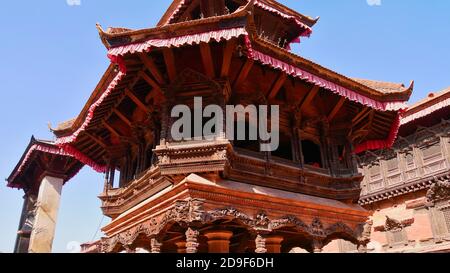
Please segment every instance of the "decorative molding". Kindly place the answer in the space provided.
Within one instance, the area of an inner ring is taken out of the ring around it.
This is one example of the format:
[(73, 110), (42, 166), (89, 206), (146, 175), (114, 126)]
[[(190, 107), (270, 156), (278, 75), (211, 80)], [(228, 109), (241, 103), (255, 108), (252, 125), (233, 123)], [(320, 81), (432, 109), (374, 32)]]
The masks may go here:
[(438, 181), (432, 185), (428, 192), (427, 193), (426, 198), (427, 196), (427, 201), (434, 204), (440, 201), (450, 199), (450, 181), (446, 180), (448, 181)]
[(329, 236), (338, 233), (344, 233), (362, 244), (369, 240), (370, 234), (371, 226), (367, 228), (363, 225), (359, 226), (354, 230), (342, 222), (337, 222), (325, 228), (322, 220), (318, 217), (314, 218), (310, 225), (306, 224), (301, 220), (294, 216), (290, 215), (277, 219), (271, 220), (263, 210), (252, 217), (232, 207), (207, 211), (203, 209), (205, 201), (200, 199), (190, 199), (186, 200), (179, 200), (168, 210), (164, 214), (109, 238), (102, 239), (102, 252), (111, 252), (119, 245), (130, 247), (141, 233), (150, 238), (152, 238), (151, 245), (155, 252), (162, 246), (157, 244), (154, 238), (156, 238), (168, 228), (170, 223), (175, 222), (187, 228), (186, 235), (186, 244), (189, 253), (197, 253), (199, 232), (190, 227), (193, 226), (208, 225), (219, 220), (236, 220), (249, 229), (259, 234), (255, 241), (257, 244), (257, 253), (263, 253), (263, 243), (263, 238), (260, 232), (269, 233), (285, 228), (293, 227), (312, 238), (320, 239), (322, 241)]
[(406, 227), (411, 226), (414, 222), (415, 221), (414, 218), (408, 219), (401, 221), (391, 218), (388, 216), (386, 216), (386, 220), (384, 225), (375, 227), (374, 230), (380, 232), (385, 232), (402, 230)]

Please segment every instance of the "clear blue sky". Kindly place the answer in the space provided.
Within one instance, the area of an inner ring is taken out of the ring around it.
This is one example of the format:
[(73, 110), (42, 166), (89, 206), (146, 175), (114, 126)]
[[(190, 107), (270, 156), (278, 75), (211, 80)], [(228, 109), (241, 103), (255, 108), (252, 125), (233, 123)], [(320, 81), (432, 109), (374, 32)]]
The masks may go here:
[[(98, 0), (81, 0), (81, 6), (69, 6), (65, 0), (39, 1), (3, 1), (0, 11), (1, 38), (0, 49), (2, 55), (0, 69), (1, 120), (0, 175), (3, 179), (8, 176), (22, 154), (32, 134), (40, 138), (53, 139), (47, 127), (48, 122), (54, 125), (77, 115), (85, 103), (108, 64), (105, 50), (98, 37), (95, 26), (96, 21), (105, 26), (119, 26), (133, 28), (153, 27), (172, 1), (168, 0), (149, 1), (145, 0), (124, 1)], [(366, 0), (286, 0), (281, 2), (302, 13), (315, 17), (321, 17), (310, 39), (305, 39), (300, 47), (293, 48), (297, 53), (348, 76), (407, 83), (414, 79), (417, 85), (412, 101), (416, 101), (431, 91), (438, 91), (450, 85), (450, 53), (449, 49), (450, 35), (450, 0), (381, 0), (381, 6), (369, 6)], [(67, 252), (67, 244), (72, 241), (84, 242), (92, 240), (102, 218), (98, 196), (103, 186), (103, 178), (86, 167), (79, 175), (67, 184), (63, 190), (62, 201), (54, 246), (54, 252)], [(22, 192), (6, 188), (3, 182), (0, 186), (0, 252), (12, 252), (22, 204)]]

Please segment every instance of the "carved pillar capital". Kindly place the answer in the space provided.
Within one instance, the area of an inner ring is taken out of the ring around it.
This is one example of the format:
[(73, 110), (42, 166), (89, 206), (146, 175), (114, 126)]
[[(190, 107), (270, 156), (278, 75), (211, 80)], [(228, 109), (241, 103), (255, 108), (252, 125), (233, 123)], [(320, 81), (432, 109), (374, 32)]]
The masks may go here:
[(266, 244), (266, 238), (258, 234), (255, 240), (256, 248), (255, 252), (259, 254), (267, 253)]
[(324, 247), (323, 243), (322, 238), (314, 238), (312, 241), (312, 245), (313, 253), (322, 253), (323, 251), (323, 247)]
[(152, 238), (151, 241), (151, 253), (161, 253), (161, 251), (162, 243), (156, 238)]
[(198, 251), (199, 244), (198, 241), (199, 232), (190, 228), (188, 228), (188, 229), (186, 232), (186, 253), (197, 253)]

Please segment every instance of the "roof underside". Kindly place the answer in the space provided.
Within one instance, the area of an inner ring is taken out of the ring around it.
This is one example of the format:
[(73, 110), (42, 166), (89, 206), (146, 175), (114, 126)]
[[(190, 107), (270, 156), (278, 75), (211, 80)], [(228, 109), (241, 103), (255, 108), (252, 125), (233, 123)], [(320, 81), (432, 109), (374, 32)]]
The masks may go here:
[(53, 141), (42, 140), (38, 140), (32, 137), (29, 144), (26, 149), (21, 158), (7, 180), (9, 187), (23, 189), (32, 193), (37, 193), (41, 180), (46, 175), (50, 175), (62, 178), (66, 182), (78, 173), (84, 165), (60, 148), (56, 146)]

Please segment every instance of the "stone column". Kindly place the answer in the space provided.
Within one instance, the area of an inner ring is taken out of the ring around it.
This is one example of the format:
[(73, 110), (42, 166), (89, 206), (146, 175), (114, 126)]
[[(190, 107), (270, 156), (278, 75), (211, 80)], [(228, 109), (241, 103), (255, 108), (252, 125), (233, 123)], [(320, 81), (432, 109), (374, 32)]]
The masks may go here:
[(47, 176), (43, 178), (39, 190), (36, 208), (35, 222), (31, 236), (29, 251), (31, 253), (48, 253), (52, 252), (52, 247), (60, 202), (61, 193), (64, 181), (63, 179)]
[(209, 253), (229, 253), (230, 251), (230, 240), (233, 236), (233, 232), (229, 231), (207, 231), (209, 232), (205, 232), (205, 235), (208, 240), (208, 247)]
[(154, 239), (151, 239), (151, 253), (161, 253), (162, 242), (161, 244), (156, 238), (152, 238)]
[(186, 231), (186, 253), (191, 253), (189, 254), (196, 253), (198, 252), (198, 250), (199, 245), (198, 240), (199, 232), (190, 228)]
[(281, 244), (284, 240), (284, 238), (280, 236), (270, 236), (266, 238), (266, 243), (265, 241), (267, 252), (268, 253), (281, 253)]

